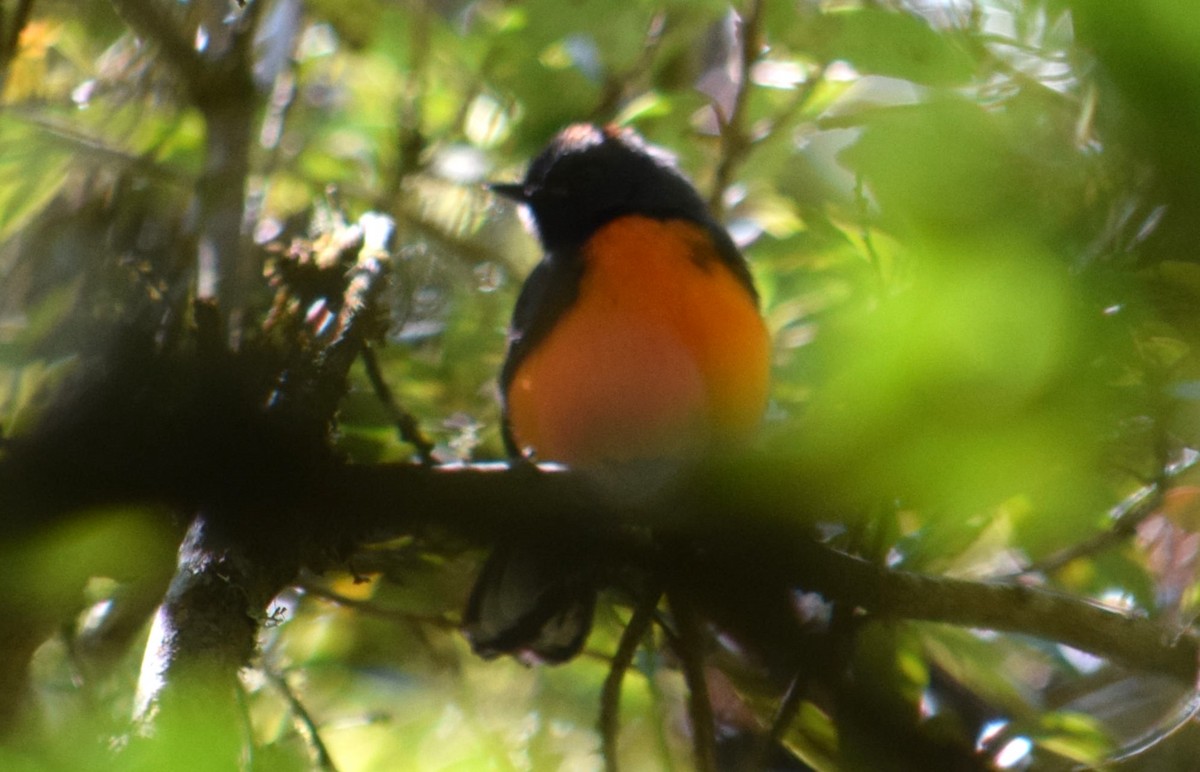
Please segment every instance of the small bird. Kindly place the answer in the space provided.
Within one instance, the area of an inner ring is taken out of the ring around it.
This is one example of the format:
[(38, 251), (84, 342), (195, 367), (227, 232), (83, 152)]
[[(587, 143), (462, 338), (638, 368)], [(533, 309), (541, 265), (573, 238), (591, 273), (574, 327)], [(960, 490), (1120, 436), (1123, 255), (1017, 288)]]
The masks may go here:
[[(637, 498), (662, 485), (663, 469), (676, 471), (716, 450), (746, 441), (757, 430), (767, 402), (770, 339), (758, 308), (758, 297), (746, 260), (670, 156), (629, 129), (578, 124), (562, 130), (532, 162), (522, 182), (489, 186), (493, 192), (527, 207), (545, 255), (523, 284), (513, 315), (507, 356), (500, 375), (504, 443), (512, 456), (557, 462), (605, 480), (607, 494)], [(540, 547), (500, 545), (488, 559), (472, 592), (464, 618), (464, 630), (476, 652), (487, 657), (508, 652), (526, 661), (563, 662), (580, 652), (590, 629), (596, 595), (595, 578), (572, 556), (550, 544)], [(651, 475), (637, 475), (638, 468), (657, 470)]]

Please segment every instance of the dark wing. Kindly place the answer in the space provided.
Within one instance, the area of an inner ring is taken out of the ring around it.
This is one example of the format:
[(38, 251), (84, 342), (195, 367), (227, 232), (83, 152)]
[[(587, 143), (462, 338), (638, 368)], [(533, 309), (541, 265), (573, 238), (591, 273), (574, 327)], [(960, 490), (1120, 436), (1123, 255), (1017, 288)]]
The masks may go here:
[(519, 456), (520, 452), (512, 436), (507, 413), (508, 390), (521, 362), (546, 336), (558, 320), (574, 303), (578, 295), (579, 281), (582, 274), (582, 261), (576, 256), (547, 255), (534, 269), (527, 278), (518, 297), (511, 323), (509, 346), (500, 377), (503, 417), (502, 434), (506, 449), (510, 455)]
[(751, 295), (757, 306), (759, 299), (747, 261), (735, 244), (724, 227), (709, 217), (701, 224), (707, 229), (722, 262), (726, 264)]
[[(463, 619), (463, 628), (475, 651), (486, 658), (509, 652), (525, 661), (562, 662), (571, 658), (582, 648), (591, 626), (596, 593), (592, 570), (582, 568), (583, 561), (561, 544), (515, 545), (502, 543), (491, 553), (472, 591)], [(507, 355), (500, 375), (503, 415), (502, 435), (508, 452), (515, 457), (521, 455), (511, 432), (507, 411), (507, 393), (521, 363), (541, 342), (577, 298), (583, 262), (575, 255), (548, 255), (531, 273), (521, 289), (513, 315)]]
[(587, 558), (562, 544), (513, 545), (501, 543), (490, 555), (475, 583), (463, 617), (463, 629), (475, 652), (486, 659), (502, 654), (511, 654), (526, 662), (561, 663), (573, 658), (584, 645), (591, 627), (596, 598), (595, 579)]

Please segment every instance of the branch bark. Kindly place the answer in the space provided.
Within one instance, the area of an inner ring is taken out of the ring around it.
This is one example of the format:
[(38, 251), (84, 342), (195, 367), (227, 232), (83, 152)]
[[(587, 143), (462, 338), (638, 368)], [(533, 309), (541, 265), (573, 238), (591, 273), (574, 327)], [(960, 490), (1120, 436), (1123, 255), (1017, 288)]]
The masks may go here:
[[(706, 494), (660, 504), (653, 512), (606, 509), (594, 496), (586, 479), (565, 470), (536, 473), (494, 465), (428, 469), (411, 465), (342, 468), (330, 479), (329, 500), (322, 505), (339, 512), (340, 543), (390, 539), (434, 526), (483, 545), (500, 535), (558, 533), (574, 542), (588, 544), (607, 560), (652, 564), (665, 558), (646, 543), (645, 526), (684, 535), (702, 558), (656, 566), (666, 576), (684, 570), (692, 583), (728, 581), (729, 575), (748, 585), (803, 588), (879, 616), (1025, 634), (1059, 642), (1135, 669), (1168, 675), (1190, 685), (1196, 683), (1200, 661), (1200, 643), (1194, 633), (1170, 629), (1150, 619), (1044, 588), (1008, 581), (985, 582), (924, 575), (880, 566), (830, 548), (809, 536), (807, 524), (768, 503), (730, 501)], [(795, 470), (777, 460), (762, 459), (757, 484), (771, 486), (780, 497), (804, 501)], [(688, 513), (684, 523), (676, 515), (681, 511)]]
[(198, 729), (213, 742), (205, 749), (214, 768), (237, 768), (243, 749), (240, 714), (237, 706), (238, 674), (255, 653), (257, 632), (269, 601), (295, 576), (296, 564), (275, 559), (266, 559), (253, 548), (227, 537), (206, 512), (195, 518), (181, 547), (176, 575), (156, 615), (143, 660), (134, 716), (146, 732), (170, 747), (183, 738), (194, 739)]
[(198, 296), (204, 300), (219, 300), (230, 337), (235, 345), (239, 342), (241, 315), (262, 271), (244, 245), (245, 186), (249, 170), (249, 157), (257, 99), (252, 76), (252, 39), (264, 2), (251, 3), (240, 15), (222, 22), (227, 28), (219, 30), (222, 44), (203, 47), (194, 43), (194, 35), (180, 19), (157, 0), (112, 0), (115, 9), (138, 36), (157, 45), (163, 58), (183, 83), (193, 105), (200, 111), (205, 123), (205, 162), (197, 188), (197, 250)]
[[(1169, 628), (1155, 621), (1050, 590), (1013, 581), (980, 582), (925, 575), (884, 567), (837, 551), (812, 538), (800, 502), (813, 499), (796, 467), (781, 458), (764, 458), (755, 463), (755, 488), (772, 491), (770, 499), (713, 495), (703, 481), (722, 472), (705, 472), (677, 498), (637, 512), (604, 506), (585, 478), (568, 471), (536, 471), (499, 464), (429, 467), (416, 464), (335, 467), (322, 474), (315, 488), (306, 491), (302, 510), (288, 513), (287, 526), (304, 532), (307, 547), (296, 547), (302, 563), (319, 570), (342, 565), (357, 545), (435, 531), (486, 547), (502, 535), (509, 539), (558, 537), (585, 545), (610, 564), (631, 563), (658, 570), (666, 581), (684, 571), (691, 582), (725, 587), (733, 575), (742, 587), (803, 588), (879, 616), (1019, 633), (1062, 643), (1141, 671), (1164, 674), (1190, 685), (1197, 681), (1200, 646), (1194, 632)], [(48, 502), (63, 510), (148, 499), (161, 502), (166, 494), (161, 488), (123, 489), (111, 473), (103, 480), (82, 480), (107, 485), (72, 490), (58, 474), (34, 474), (17, 453), (0, 461), (0, 508), (22, 521), (21, 510), (28, 505), (44, 520)], [(686, 540), (691, 558), (665, 556), (647, 536), (648, 529)], [(356, 567), (369, 568), (360, 558), (352, 558)], [(796, 502), (790, 519), (786, 501)], [(246, 489), (247, 498), (262, 495)], [(180, 496), (191, 501), (191, 490)]]
[[(271, 599), (296, 578), (306, 554), (320, 552), (319, 535), (310, 533), (301, 520), (293, 524), (291, 516), (298, 503), (293, 499), (251, 495), (248, 500), (213, 500), (196, 515), (181, 546), (174, 579), (158, 611), (142, 665), (136, 715), (155, 736), (171, 738), (201, 720), (224, 742), (211, 749), (215, 767), (237, 768), (242, 744), (227, 739), (238, 738), (238, 673), (255, 655), (257, 634)], [(376, 300), (383, 284), (384, 267), (378, 256), (363, 247), (353, 270), (347, 272), (341, 307), (334, 330), (312, 361), (284, 372), (266, 412), (296, 425), (301, 434), (323, 439), (345, 390), (347, 373), (376, 329)], [(290, 536), (281, 533), (292, 525)]]

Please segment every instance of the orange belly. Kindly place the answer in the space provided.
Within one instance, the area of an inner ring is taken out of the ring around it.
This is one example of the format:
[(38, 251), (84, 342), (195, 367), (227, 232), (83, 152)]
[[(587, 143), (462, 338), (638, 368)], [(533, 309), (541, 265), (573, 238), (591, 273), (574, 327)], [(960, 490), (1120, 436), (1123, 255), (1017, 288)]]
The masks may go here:
[(718, 257), (701, 227), (682, 220), (663, 221), (630, 215), (607, 224), (592, 237), (582, 255), (584, 267), (577, 300), (516, 370), (506, 394), (509, 423), (519, 448), (532, 450), (536, 458), (583, 466), (639, 459), (684, 458), (705, 452), (712, 445), (746, 437), (757, 428), (766, 404), (769, 361), (768, 335), (753, 298)]

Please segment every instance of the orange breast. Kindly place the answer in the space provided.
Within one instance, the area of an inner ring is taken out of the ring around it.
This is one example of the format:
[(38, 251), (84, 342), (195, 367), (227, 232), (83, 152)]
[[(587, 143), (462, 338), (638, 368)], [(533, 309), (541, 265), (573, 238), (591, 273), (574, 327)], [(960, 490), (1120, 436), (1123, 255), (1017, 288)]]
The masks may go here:
[(701, 453), (708, 445), (750, 435), (760, 422), (767, 396), (769, 347), (767, 332), (751, 296), (716, 254), (703, 229), (692, 223), (631, 216), (616, 220), (595, 233), (583, 255), (584, 267), (577, 301), (517, 369), (507, 392), (508, 416), (518, 446), (532, 449), (538, 459), (585, 465), (645, 458), (677, 458)]

